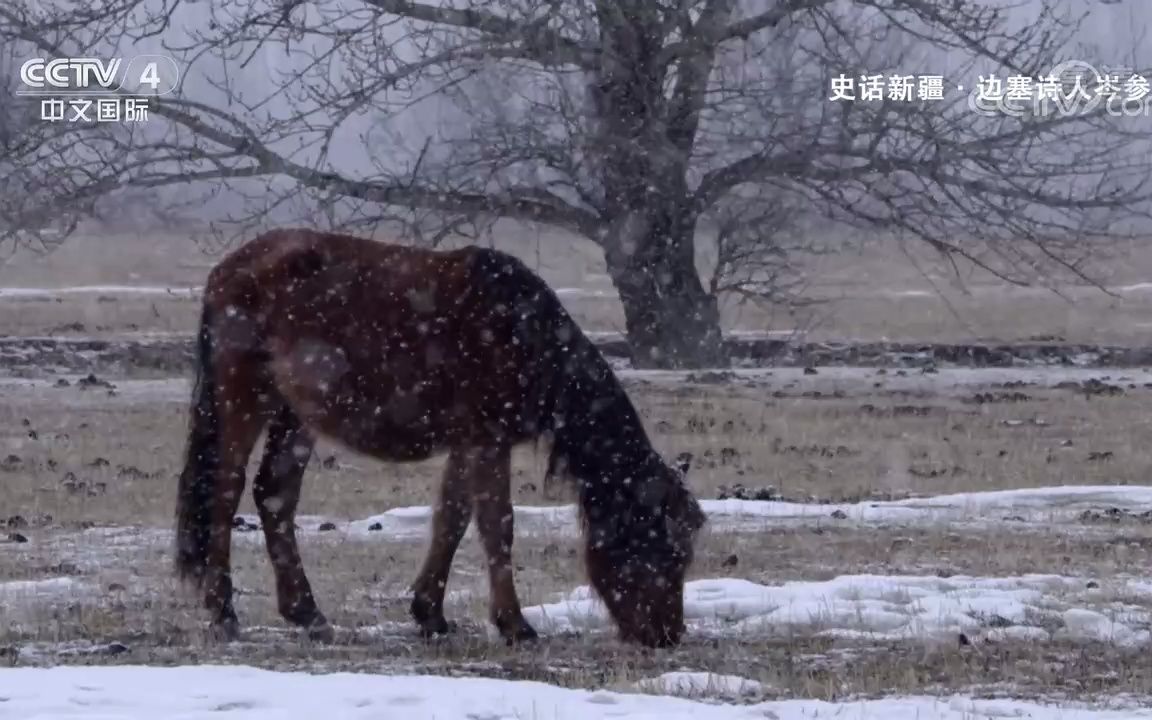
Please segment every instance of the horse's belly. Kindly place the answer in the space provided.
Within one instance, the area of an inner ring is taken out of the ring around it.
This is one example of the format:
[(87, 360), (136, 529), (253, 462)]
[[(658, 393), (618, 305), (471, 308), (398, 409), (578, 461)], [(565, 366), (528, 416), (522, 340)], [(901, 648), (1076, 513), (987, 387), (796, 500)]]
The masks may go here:
[(440, 414), (428, 397), (419, 392), (394, 392), (385, 397), (358, 393), (338, 394), (324, 403), (322, 425), (326, 432), (363, 452), (391, 460), (418, 460), (427, 458), (444, 445), (447, 440)]
[(274, 368), (278, 388), (305, 424), (360, 451), (386, 459), (401, 460), (417, 460), (429, 457), (446, 442), (448, 429), (441, 394), (432, 382), (416, 381), (404, 388), (391, 379), (368, 382), (342, 368), (340, 354), (320, 354), (281, 360)]

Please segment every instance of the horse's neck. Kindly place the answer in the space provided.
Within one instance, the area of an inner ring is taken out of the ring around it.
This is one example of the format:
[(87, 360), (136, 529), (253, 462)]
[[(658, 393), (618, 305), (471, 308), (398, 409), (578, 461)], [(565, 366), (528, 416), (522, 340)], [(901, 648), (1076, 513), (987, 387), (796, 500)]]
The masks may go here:
[(603, 465), (610, 462), (616, 466), (614, 470), (626, 472), (644, 464), (652, 453), (651, 447), (638, 413), (625, 392), (609, 369), (605, 366), (603, 375), (573, 378), (566, 388), (564, 422), (579, 435), (579, 448), (572, 449), (585, 455), (584, 462), (593, 465)]

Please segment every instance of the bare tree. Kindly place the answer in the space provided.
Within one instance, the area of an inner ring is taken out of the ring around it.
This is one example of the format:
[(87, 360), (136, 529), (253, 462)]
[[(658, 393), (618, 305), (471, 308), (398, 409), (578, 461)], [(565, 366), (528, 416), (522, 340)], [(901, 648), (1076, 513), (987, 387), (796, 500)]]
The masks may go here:
[[(64, 127), (9, 165), (42, 191), (36, 201), (60, 214), (85, 212), (102, 197), (131, 188), (197, 185), (245, 202), (236, 219), (258, 221), (294, 202), (348, 226), (394, 219), (436, 221), (441, 232), (498, 216), (565, 228), (597, 241), (620, 296), (637, 365), (671, 367), (722, 363), (718, 296), (726, 291), (777, 300), (790, 249), (805, 248), (801, 215), (915, 238), (1019, 283), (1056, 275), (1084, 277), (1094, 246), (1134, 231), (1148, 199), (1148, 167), (1138, 134), (1099, 107), (1085, 112), (976, 112), (956, 81), (973, 82), (978, 72), (1039, 77), (1072, 51), (1078, 25), (1061, 0), (1034, 0), (1024, 14), (994, 0), (586, 0), (466, 0), (441, 4), (396, 0), (257, 0), (247, 3), (111, 0), (76, 11), (72, 3), (19, 0), (0, 9), (0, 32), (59, 56), (162, 37), (190, 72), (181, 92), (155, 103), (156, 124), (132, 133), (119, 128)], [(830, 78), (839, 75), (932, 73), (938, 64), (951, 88), (942, 100), (829, 101)], [(703, 281), (695, 263), (698, 229), (715, 229), (719, 254), (715, 277)]]
[(0, 42), (0, 258), (4, 257), (6, 251), (14, 249), (16, 241), (35, 246), (44, 244), (37, 242), (42, 215), (47, 205), (37, 198), (36, 188), (23, 185), (26, 176), (19, 172), (21, 166), (28, 162), (28, 154), (46, 142), (45, 133), (48, 129), (37, 125), (27, 105), (18, 101), (18, 72), (21, 47), (14, 42)]

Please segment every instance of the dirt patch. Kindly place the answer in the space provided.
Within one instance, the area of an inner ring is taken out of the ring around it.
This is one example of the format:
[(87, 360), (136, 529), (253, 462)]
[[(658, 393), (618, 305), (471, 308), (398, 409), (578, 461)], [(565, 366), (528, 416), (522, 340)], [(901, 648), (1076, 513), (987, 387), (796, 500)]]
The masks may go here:
[[(1107, 367), (1136, 367), (1152, 365), (1152, 348), (1062, 344), (1019, 344), (994, 346), (970, 344), (918, 344), (875, 342), (853, 343), (803, 343), (771, 339), (749, 339), (737, 336), (725, 339), (726, 348), (734, 364), (745, 367), (802, 367), (814, 375), (820, 366), (849, 366), (890, 368), (915, 368), (931, 373), (938, 367), (1090, 366)], [(192, 336), (174, 336), (144, 339), (37, 338), (0, 336), (0, 370), (17, 375), (39, 375), (43, 373), (68, 373), (182, 375), (191, 371), (194, 354)], [(606, 356), (623, 362), (631, 357), (631, 348), (625, 340), (599, 337), (595, 342)], [(737, 378), (730, 372), (705, 372), (689, 375), (687, 382), (708, 385), (731, 383)], [(1078, 388), (1089, 394), (1111, 393), (1111, 389), (1094, 386)]]
[(193, 367), (193, 346), (190, 338), (171, 338), (148, 340), (122, 340), (0, 337), (0, 370), (16, 375), (36, 376), (46, 373), (59, 373), (101, 375), (108, 374), (123, 376), (141, 374), (166, 376), (187, 374)]
[(1121, 508), (1112, 507), (1102, 510), (1085, 510), (1080, 516), (1081, 522), (1090, 523), (1109, 523), (1113, 524), (1126, 523), (1152, 524), (1152, 510), (1136, 512)]

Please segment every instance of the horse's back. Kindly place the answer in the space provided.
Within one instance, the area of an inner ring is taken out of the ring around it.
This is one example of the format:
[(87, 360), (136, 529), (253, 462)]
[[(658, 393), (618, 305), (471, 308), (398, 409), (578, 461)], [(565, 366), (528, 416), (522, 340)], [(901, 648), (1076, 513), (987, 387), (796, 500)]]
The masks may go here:
[(205, 300), (215, 308), (224, 333), (255, 345), (280, 394), (314, 426), (364, 451), (397, 459), (417, 459), (470, 433), (516, 435), (526, 364), (531, 362), (517, 333), (517, 315), (512, 311), (519, 298), (539, 297), (543, 282), (510, 255), (477, 247), (438, 251), (389, 244), (348, 236), (304, 230), (277, 230), (263, 234), (229, 255), (211, 272)]
[(300, 229), (278, 229), (266, 232), (241, 246), (219, 262), (209, 275), (208, 291), (220, 293), (242, 278), (269, 289), (323, 275), (325, 280), (341, 282), (357, 281), (368, 287), (373, 286), (387, 292), (395, 283), (426, 284), (430, 281), (452, 284), (453, 276), (463, 279), (476, 248), (439, 251), (387, 243), (347, 235)]

